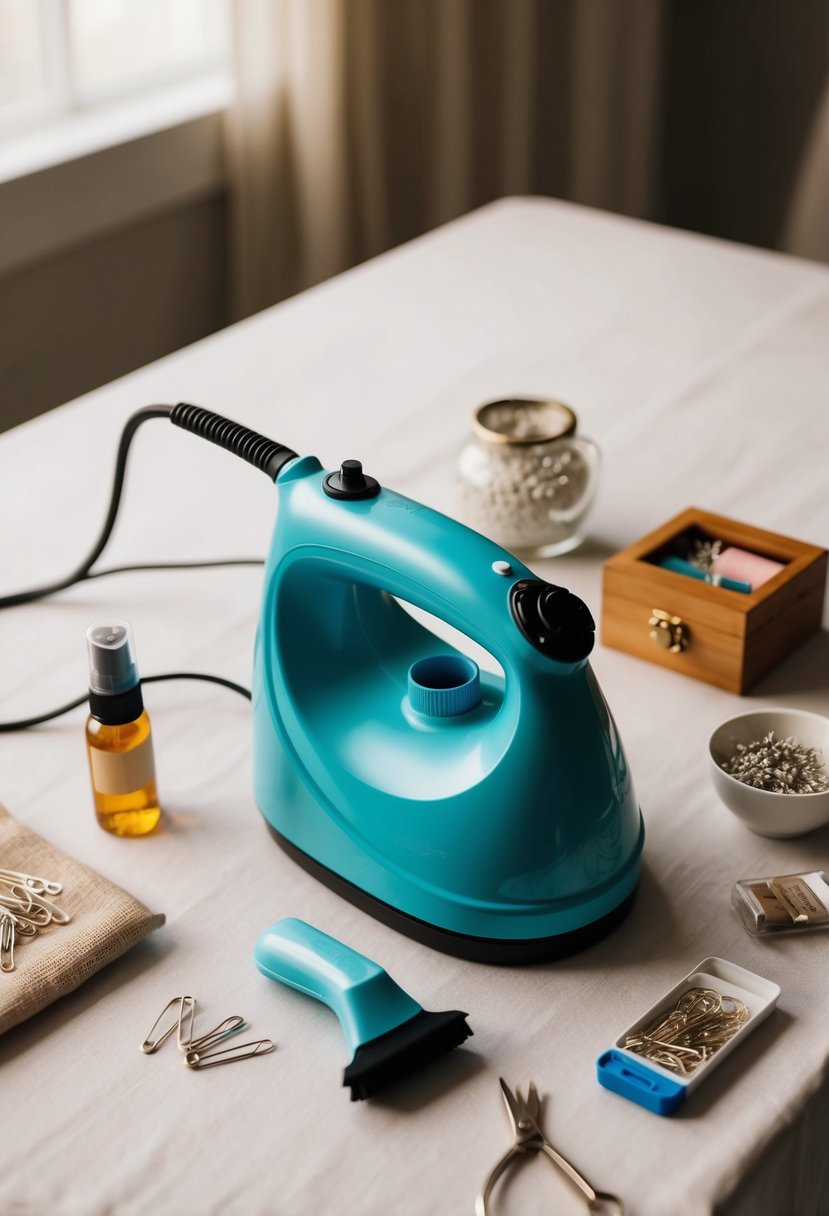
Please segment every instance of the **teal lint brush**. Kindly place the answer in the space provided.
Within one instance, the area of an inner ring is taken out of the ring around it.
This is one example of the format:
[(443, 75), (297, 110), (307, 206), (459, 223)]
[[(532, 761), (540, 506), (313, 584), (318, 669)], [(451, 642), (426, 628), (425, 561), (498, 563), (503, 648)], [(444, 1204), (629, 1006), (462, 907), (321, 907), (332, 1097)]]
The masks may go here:
[(255, 965), (266, 977), (282, 982), (326, 1004), (336, 1013), (352, 1056), (343, 1073), (343, 1085), (351, 1088), (351, 1101), (369, 1098), (453, 1049), (472, 1034), (464, 1013), (456, 1010), (437, 1013), (428, 1012), (399, 987), (381, 966), (298, 918), (285, 918), (270, 925), (260, 936), (254, 950)]

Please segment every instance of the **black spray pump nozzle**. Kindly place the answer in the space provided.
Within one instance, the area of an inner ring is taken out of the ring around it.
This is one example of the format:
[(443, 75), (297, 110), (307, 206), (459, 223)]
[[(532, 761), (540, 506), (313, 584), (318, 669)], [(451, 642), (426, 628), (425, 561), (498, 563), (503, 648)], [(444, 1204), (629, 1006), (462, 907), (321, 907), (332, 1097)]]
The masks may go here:
[(90, 712), (94, 718), (109, 725), (120, 725), (137, 720), (143, 709), (143, 698), (136, 660), (132, 628), (127, 621), (109, 619), (103, 622), (91, 624), (86, 634), (89, 663), (89, 700)]
[(132, 630), (128, 622), (120, 620), (110, 620), (91, 625), (86, 632), (90, 675), (89, 683), (91, 691), (104, 695), (121, 694), (129, 691), (139, 683)]

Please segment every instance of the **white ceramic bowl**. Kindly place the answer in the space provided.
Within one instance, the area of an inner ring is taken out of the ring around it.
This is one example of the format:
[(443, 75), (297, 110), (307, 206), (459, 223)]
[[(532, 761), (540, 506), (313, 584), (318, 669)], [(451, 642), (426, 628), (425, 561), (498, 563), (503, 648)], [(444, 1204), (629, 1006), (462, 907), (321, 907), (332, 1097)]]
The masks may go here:
[(726, 721), (714, 731), (709, 741), (709, 755), (714, 788), (725, 805), (755, 833), (765, 836), (779, 838), (801, 835), (829, 823), (829, 792), (806, 794), (775, 793), (750, 787), (724, 771), (720, 766), (734, 754), (737, 743), (747, 744), (762, 738), (772, 730), (777, 738), (793, 737), (802, 746), (819, 749), (829, 770), (829, 718), (811, 712), (782, 708), (750, 711)]

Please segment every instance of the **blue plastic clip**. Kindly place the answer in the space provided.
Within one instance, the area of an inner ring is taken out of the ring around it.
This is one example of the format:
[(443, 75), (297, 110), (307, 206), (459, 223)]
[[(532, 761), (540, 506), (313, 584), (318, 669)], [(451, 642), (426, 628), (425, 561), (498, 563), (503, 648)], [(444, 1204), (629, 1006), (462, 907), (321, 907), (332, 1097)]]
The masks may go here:
[(619, 1051), (611, 1049), (602, 1054), (597, 1061), (597, 1078), (602, 1086), (660, 1115), (669, 1115), (675, 1112), (685, 1100), (686, 1087), (639, 1063)]

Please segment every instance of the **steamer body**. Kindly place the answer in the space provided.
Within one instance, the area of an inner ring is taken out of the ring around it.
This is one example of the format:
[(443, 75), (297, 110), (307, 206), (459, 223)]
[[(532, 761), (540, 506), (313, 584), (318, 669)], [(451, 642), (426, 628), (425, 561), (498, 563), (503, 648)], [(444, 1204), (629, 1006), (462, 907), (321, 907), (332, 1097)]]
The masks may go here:
[[(638, 878), (644, 831), (624, 750), (586, 656), (567, 661), (551, 658), (528, 638), (515, 613), (516, 590), (545, 586), (518, 560), (473, 530), (386, 488), (359, 500), (328, 497), (319, 461), (307, 456), (286, 466), (277, 479), (277, 519), (266, 570), (254, 665), (254, 777), (257, 802), (271, 830), (290, 855), (336, 890), (410, 936), (458, 956), (496, 962), (523, 962), (555, 957), (579, 948), (607, 932), (628, 911)], [(463, 712), (437, 716), (413, 708), (407, 687), (410, 667), (424, 658), (457, 656), (458, 651), (399, 606), (398, 598), (438, 618), (488, 651), (503, 674), (480, 673), (480, 702)], [(507, 576), (492, 567), (506, 562)]]

